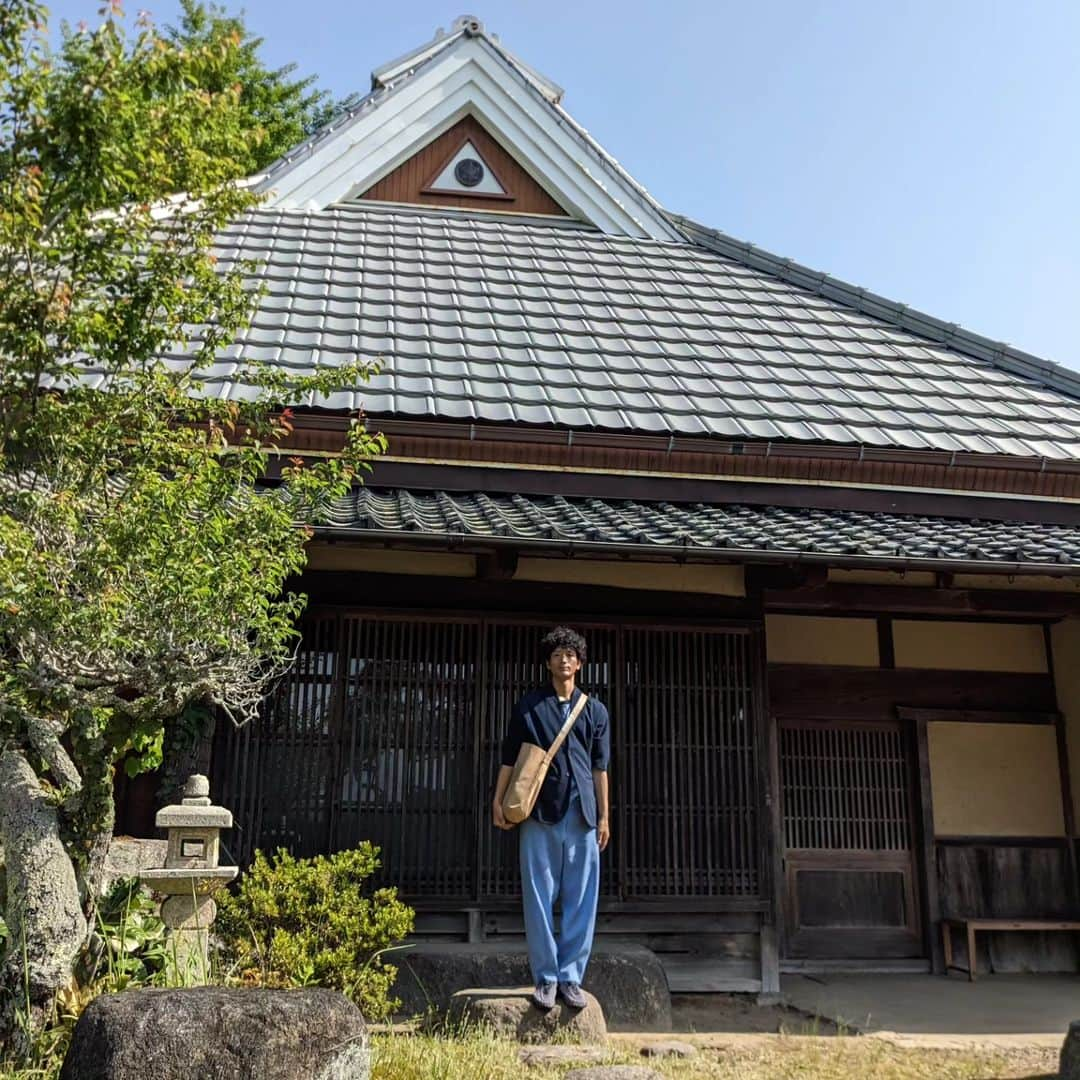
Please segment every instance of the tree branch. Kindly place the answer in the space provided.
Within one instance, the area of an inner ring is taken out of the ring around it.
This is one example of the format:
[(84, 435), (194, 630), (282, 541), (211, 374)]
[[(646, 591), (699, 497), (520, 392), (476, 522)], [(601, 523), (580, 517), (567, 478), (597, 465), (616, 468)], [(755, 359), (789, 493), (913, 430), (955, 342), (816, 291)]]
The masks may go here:
[(82, 778), (71, 758), (60, 742), (63, 727), (59, 721), (51, 718), (37, 717), (27, 717), (27, 734), (31, 746), (46, 763), (53, 777), (61, 788), (66, 789), (69, 798), (80, 794), (83, 786)]

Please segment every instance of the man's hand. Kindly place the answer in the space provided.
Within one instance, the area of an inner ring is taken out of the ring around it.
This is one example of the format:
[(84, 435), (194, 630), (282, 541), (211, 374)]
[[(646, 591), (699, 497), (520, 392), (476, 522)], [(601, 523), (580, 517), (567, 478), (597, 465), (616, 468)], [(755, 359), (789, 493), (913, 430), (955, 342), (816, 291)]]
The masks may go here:
[(597, 830), (597, 837), (599, 849), (603, 853), (610, 839), (610, 826), (607, 818), (602, 818), (598, 821)]
[(514, 828), (514, 823), (509, 822), (505, 817), (502, 808), (501, 800), (494, 800), (492, 804), (493, 823), (496, 827), (504, 830), (508, 830)]

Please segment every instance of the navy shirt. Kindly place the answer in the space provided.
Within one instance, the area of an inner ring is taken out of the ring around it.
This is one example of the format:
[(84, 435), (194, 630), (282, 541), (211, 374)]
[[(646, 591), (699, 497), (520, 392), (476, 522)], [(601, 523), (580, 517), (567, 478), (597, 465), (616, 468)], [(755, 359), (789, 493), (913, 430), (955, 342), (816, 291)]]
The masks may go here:
[[(557, 824), (567, 812), (574, 794), (579, 798), (583, 816), (590, 827), (596, 827), (597, 820), (595, 791), (591, 770), (607, 770), (610, 758), (609, 712), (602, 703), (591, 695), (552, 761), (530, 817), (546, 824)], [(567, 710), (576, 704), (581, 692), (576, 687), (568, 703), (561, 703), (553, 685), (549, 684), (526, 695), (514, 705), (507, 733), (502, 743), (501, 764), (514, 766), (523, 741), (548, 749), (565, 721)]]

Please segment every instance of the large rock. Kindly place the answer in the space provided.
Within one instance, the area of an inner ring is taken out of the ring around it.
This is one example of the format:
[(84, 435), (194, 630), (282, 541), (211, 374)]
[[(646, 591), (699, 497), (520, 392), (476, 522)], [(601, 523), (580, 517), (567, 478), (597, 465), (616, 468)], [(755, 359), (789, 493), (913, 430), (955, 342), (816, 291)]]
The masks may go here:
[(99, 996), (86, 1008), (78, 1022), (60, 1074), (62, 1080), (246, 1080), (365, 1080), (371, 1074), (366, 1027), (360, 1011), (340, 993), (325, 989), (284, 990), (200, 987), (187, 989), (148, 989)]
[(1080, 1080), (1080, 1020), (1071, 1022), (1060, 1056), (1059, 1074), (1060, 1080)]
[(594, 996), (586, 992), (586, 1006), (580, 1009), (570, 1008), (559, 999), (551, 1010), (544, 1012), (531, 1001), (532, 986), (511, 988), (472, 988), (459, 991), (452, 996), (446, 1019), (450, 1030), (459, 1029), (464, 1021), (489, 1025), (497, 1034), (525, 1043), (548, 1043), (557, 1031), (562, 1038), (585, 1044), (603, 1044), (606, 1040), (607, 1032), (603, 1010)]
[[(455, 992), (472, 987), (518, 987), (532, 983), (525, 943), (486, 942), (482, 943), (418, 943), (393, 955), (399, 971), (393, 993), (403, 1001), (399, 1016), (411, 1016), (432, 1010), (445, 1013)], [(654, 952), (638, 945), (609, 944), (593, 949), (582, 987), (598, 999), (610, 1031), (670, 1032), (672, 1028), (670, 995), (664, 970)]]

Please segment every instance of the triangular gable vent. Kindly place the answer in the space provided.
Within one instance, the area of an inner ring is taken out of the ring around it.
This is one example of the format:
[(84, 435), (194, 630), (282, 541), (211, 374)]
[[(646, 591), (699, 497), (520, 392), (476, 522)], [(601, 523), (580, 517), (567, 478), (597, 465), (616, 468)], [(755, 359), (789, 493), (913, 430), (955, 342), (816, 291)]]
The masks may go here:
[(464, 194), (475, 196), (507, 196), (508, 192), (492, 168), (484, 159), (471, 140), (467, 140), (445, 165), (434, 179), (423, 190), (431, 193)]

